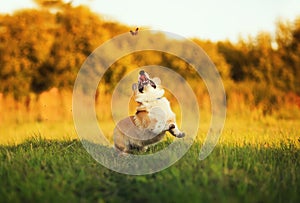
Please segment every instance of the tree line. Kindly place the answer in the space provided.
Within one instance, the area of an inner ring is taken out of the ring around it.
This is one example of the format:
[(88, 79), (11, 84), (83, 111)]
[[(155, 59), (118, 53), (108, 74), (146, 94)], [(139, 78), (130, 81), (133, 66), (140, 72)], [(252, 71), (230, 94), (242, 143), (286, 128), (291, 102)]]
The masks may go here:
[[(129, 32), (130, 28), (120, 23), (107, 21), (101, 16), (92, 12), (85, 6), (74, 6), (70, 3), (66, 4), (61, 1), (50, 1), (38, 1), (40, 9), (30, 9), (18, 11), (10, 15), (0, 15), (0, 92), (4, 95), (11, 95), (17, 100), (33, 93), (37, 95), (53, 87), (60, 89), (72, 89), (78, 71), (85, 60), (99, 45), (116, 35)], [(236, 43), (225, 41), (214, 42), (197, 39), (191, 39), (206, 51), (218, 68), (225, 83), (232, 87), (240, 87), (250, 94), (254, 94), (254, 106), (267, 99), (269, 103), (276, 103), (287, 94), (292, 94), (296, 97), (300, 96), (300, 18), (296, 18), (293, 22), (282, 20), (276, 23), (276, 33), (261, 32), (257, 36), (241, 39)], [(136, 54), (118, 62), (106, 73), (104, 80), (113, 85), (120, 79), (125, 72), (136, 65), (147, 65), (147, 60), (155, 61), (160, 65), (171, 67), (183, 75), (193, 78), (193, 74), (189, 74), (187, 64), (180, 62), (179, 58), (153, 52), (149, 52), (142, 54)], [(164, 40), (165, 36), (159, 33), (156, 40)], [(227, 88), (228, 94), (235, 89)], [(248, 88), (253, 88), (250, 92)], [(52, 6), (51, 2), (56, 4)]]

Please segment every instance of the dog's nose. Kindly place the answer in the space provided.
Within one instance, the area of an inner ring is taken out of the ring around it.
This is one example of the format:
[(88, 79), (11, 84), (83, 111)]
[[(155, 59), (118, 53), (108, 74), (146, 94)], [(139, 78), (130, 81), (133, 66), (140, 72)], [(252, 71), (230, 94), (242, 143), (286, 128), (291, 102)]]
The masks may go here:
[(142, 69), (139, 73), (140, 75), (144, 75), (145, 73), (144, 69), (143, 71)]

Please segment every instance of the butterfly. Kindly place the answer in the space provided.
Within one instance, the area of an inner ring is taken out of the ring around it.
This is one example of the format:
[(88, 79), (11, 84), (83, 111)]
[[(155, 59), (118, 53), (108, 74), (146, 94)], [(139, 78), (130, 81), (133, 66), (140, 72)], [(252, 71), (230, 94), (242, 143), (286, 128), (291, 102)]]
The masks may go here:
[(138, 26), (135, 30), (135, 31), (130, 30), (131, 35), (134, 36), (138, 34), (139, 27), (138, 29)]

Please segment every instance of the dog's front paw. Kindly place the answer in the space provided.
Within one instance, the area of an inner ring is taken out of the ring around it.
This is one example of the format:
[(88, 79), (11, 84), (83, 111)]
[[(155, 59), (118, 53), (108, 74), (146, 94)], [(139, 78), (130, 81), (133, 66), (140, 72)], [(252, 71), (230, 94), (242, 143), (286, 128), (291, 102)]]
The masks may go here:
[(182, 132), (177, 135), (176, 136), (177, 138), (181, 138), (185, 137), (185, 133), (183, 132)]
[(185, 135), (185, 133), (180, 131), (176, 126), (175, 124), (171, 123), (169, 126), (169, 132), (175, 137), (179, 138), (183, 138)]
[(175, 125), (173, 123), (169, 125), (169, 130), (176, 128), (175, 127)]

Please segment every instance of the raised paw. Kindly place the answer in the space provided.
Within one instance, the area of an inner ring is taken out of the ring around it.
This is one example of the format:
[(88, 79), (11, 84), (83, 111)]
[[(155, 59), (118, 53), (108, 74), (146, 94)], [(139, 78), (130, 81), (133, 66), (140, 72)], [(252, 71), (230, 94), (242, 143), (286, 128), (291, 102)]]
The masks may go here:
[(180, 131), (176, 126), (176, 125), (172, 123), (172, 124), (169, 125), (169, 131), (174, 137), (181, 138), (185, 136), (185, 133)]
[(175, 125), (173, 123), (169, 125), (169, 130), (176, 128), (175, 127)]
[(183, 132), (182, 132), (177, 135), (176, 136), (177, 138), (181, 138), (185, 137), (185, 133)]

